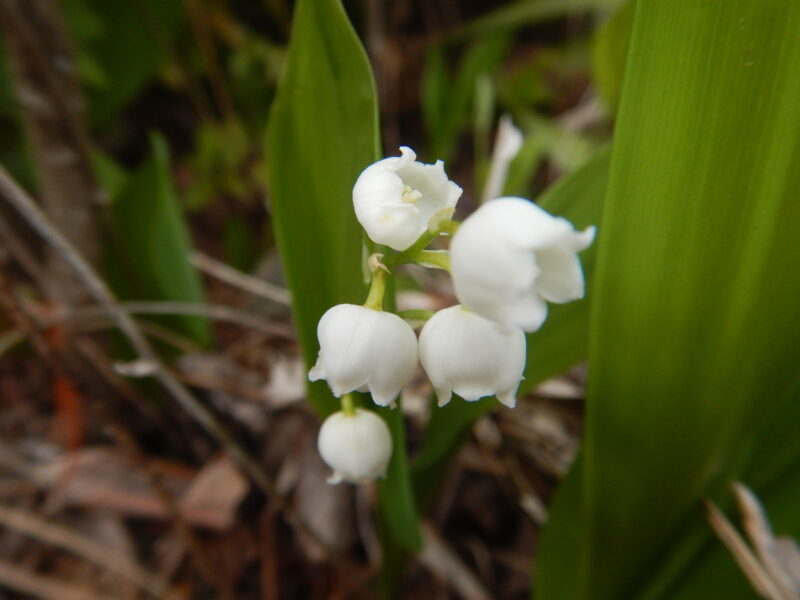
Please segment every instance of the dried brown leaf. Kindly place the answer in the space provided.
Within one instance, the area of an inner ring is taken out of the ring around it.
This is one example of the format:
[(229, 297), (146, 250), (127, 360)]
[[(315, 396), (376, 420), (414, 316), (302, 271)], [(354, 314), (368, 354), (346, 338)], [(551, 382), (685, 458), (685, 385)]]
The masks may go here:
[(195, 477), (181, 498), (179, 504), (182, 514), (190, 523), (218, 530), (228, 530), (234, 523), (238, 506), (249, 490), (248, 481), (229, 458), (222, 456), (206, 464)]

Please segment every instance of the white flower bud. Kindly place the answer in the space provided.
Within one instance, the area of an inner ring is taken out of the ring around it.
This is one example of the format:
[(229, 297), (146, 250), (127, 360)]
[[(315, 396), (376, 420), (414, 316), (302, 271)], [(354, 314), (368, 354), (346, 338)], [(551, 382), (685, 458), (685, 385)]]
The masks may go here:
[(334, 484), (343, 481), (354, 483), (363, 483), (384, 475), (392, 452), (392, 441), (388, 427), (380, 417), (371, 411), (356, 408), (354, 415), (348, 415), (341, 411), (333, 414), (326, 419), (319, 432), (318, 441), (318, 451), (325, 462), (334, 472), (327, 482)]
[(418, 359), (417, 340), (411, 326), (395, 314), (349, 304), (340, 304), (329, 309), (320, 320), (317, 331), (320, 347), (317, 363), (309, 372), (310, 381), (325, 379), (336, 397), (354, 391), (370, 391), (375, 403), (381, 406), (393, 405), (402, 387), (408, 383), (415, 372)]
[(523, 374), (526, 358), (526, 342), (524, 334), (520, 328), (507, 330), (469, 310), (457, 305), (440, 311), (431, 317), (421, 331), (419, 341), (421, 362), (437, 394), (439, 406), (447, 405), (453, 391), (470, 402), (486, 396), (495, 395), (501, 403), (513, 408), (516, 402), (516, 393)]
[(462, 223), (451, 242), (451, 270), (455, 291), (460, 302), (472, 310), (509, 328), (520, 327), (526, 331), (534, 331), (540, 328), (547, 316), (547, 301), (562, 304), (584, 296), (584, 277), (577, 253), (590, 245), (595, 235), (594, 226), (577, 233), (569, 221), (561, 217), (555, 217), (531, 202), (522, 198), (506, 197), (486, 203)]
[(357, 218), (373, 242), (387, 245), (398, 251), (406, 250), (427, 230), (431, 217), (445, 209), (453, 210), (462, 192), (461, 188), (447, 178), (442, 160), (432, 164), (417, 163), (414, 151), (407, 147), (400, 147), (401, 156), (383, 159), (369, 166), (361, 173), (353, 188), (353, 203)]

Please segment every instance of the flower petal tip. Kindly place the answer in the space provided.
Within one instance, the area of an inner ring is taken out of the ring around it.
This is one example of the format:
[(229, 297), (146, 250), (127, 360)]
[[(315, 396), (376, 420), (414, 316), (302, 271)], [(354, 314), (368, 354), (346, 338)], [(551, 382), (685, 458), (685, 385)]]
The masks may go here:
[(517, 400), (516, 395), (516, 390), (511, 391), (506, 393), (497, 394), (497, 399), (500, 403), (509, 408), (515, 408)]
[(382, 407), (395, 408), (396, 406), (396, 398), (397, 394), (388, 394), (382, 393), (371, 389), (371, 395), (374, 403), (378, 406)]
[(309, 381), (313, 382), (327, 378), (324, 369), (320, 366), (319, 362), (311, 368), (308, 373), (308, 377)]
[(405, 146), (400, 146), (399, 149), (401, 153), (401, 159), (404, 163), (405, 161), (411, 162), (416, 160), (416, 152), (409, 147)]

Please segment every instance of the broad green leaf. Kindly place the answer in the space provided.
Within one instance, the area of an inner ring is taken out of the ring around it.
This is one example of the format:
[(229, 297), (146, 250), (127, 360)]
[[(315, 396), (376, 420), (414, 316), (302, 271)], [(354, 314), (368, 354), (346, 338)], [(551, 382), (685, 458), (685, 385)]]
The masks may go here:
[[(582, 478), (582, 521), (578, 543), (571, 549), (581, 564), (553, 565), (562, 572), (541, 578), (536, 591), (545, 598), (634, 598), (666, 559), (664, 553), (698, 508), (698, 498), (718, 487), (719, 478), (729, 473), (758, 429), (759, 415), (775, 407), (797, 382), (796, 350), (800, 345), (800, 247), (796, 242), (800, 188), (800, 80), (795, 75), (800, 69), (800, 5), (792, 1), (718, 0), (706, 2), (641, 0), (637, 3), (603, 218), (593, 297), (588, 411)], [(583, 573), (576, 595), (564, 595), (546, 585), (577, 571)], [(553, 520), (549, 540), (557, 545), (569, 523)]]
[[(767, 417), (754, 442), (747, 452), (747, 463), (741, 478), (747, 485), (752, 486), (758, 491), (767, 490), (782, 484), (787, 472), (796, 471), (800, 465), (800, 439), (797, 435), (797, 425), (800, 421), (800, 383), (783, 399)], [(796, 505), (796, 511), (800, 516), (800, 501)], [(800, 530), (796, 530), (799, 537)]]
[[(800, 386), (796, 386), (773, 410), (746, 453), (746, 463), (736, 478), (750, 487), (763, 502), (777, 534), (800, 538), (800, 491), (797, 486), (800, 479), (800, 440), (797, 435), (797, 424), (800, 420)], [(755, 592), (746, 584), (738, 566), (734, 562), (729, 551), (713, 534), (704, 518), (695, 527), (693, 534), (679, 549), (678, 577), (661, 577), (642, 596), (643, 600), (662, 597), (707, 598), (717, 594), (733, 600), (757, 598)], [(741, 521), (736, 511), (731, 511), (733, 522)], [(731, 498), (726, 492), (725, 499)]]
[[(362, 303), (366, 294), (361, 268), (362, 252), (362, 234), (352, 207), (352, 187), (361, 171), (378, 158), (378, 116), (374, 83), (367, 57), (338, 0), (300, 0), (296, 8), (287, 62), (269, 120), (267, 146), (270, 203), (273, 225), (289, 285), (293, 293), (293, 312), (306, 364), (313, 365), (318, 349), (316, 334), (317, 323), (326, 310), (339, 303)], [(322, 416), (339, 409), (324, 381), (310, 384), (310, 401)]]
[(576, 576), (577, 560), (581, 542), (581, 522), (579, 516), (581, 510), (583, 462), (583, 456), (580, 452), (556, 492), (540, 542), (540, 550), (535, 559), (532, 573), (534, 598), (577, 598), (579, 581)]
[(635, 6), (635, 2), (631, 0), (626, 3), (608, 20), (599, 27), (594, 36), (592, 43), (592, 68), (593, 80), (600, 96), (609, 110), (614, 113), (618, 106), (625, 71), (626, 61)]
[[(553, 305), (548, 319), (542, 329), (527, 336), (528, 348), (525, 378), (520, 388), (521, 392), (529, 391), (544, 380), (563, 372), (586, 356), (589, 306), (595, 250), (591, 247), (580, 255), (587, 278), (587, 299), (565, 305)], [(457, 398), (446, 406), (434, 410), (426, 430), (424, 444), (412, 467), (419, 505), (424, 506), (431, 497), (449, 459), (455, 452), (476, 419), (495, 408), (498, 403), (488, 400), (469, 403)], [(553, 214), (569, 218), (579, 229), (600, 222), (609, 164), (609, 150), (604, 150), (573, 174), (565, 178), (544, 193), (540, 200), (541, 206)]]
[[(168, 151), (165, 143), (160, 137), (153, 137), (151, 155), (139, 169), (123, 182), (123, 176), (108, 160), (99, 159), (95, 161), (99, 175), (112, 196), (111, 217), (114, 268), (124, 284), (123, 296), (128, 298), (202, 303), (204, 296), (199, 275), (189, 261), (190, 241), (188, 231), (171, 182)], [(175, 315), (161, 320), (202, 345), (210, 343), (211, 331), (208, 321), (201, 317)]]
[[(714, 540), (705, 553), (693, 560), (691, 571), (672, 589), (666, 593), (665, 598), (680, 598), (680, 600), (705, 600), (709, 598), (724, 598), (728, 600), (758, 600), (763, 597), (755, 592), (726, 548), (718, 540)], [(795, 537), (800, 529), (800, 516), (797, 509), (798, 498), (800, 498), (800, 467), (788, 474), (786, 481), (761, 499), (777, 534), (792, 532)], [(730, 522), (739, 523), (737, 513)]]
[[(724, 598), (728, 600), (756, 600), (761, 598), (752, 588), (731, 556), (730, 551), (715, 538), (706, 546), (706, 551), (692, 561), (691, 568), (664, 597), (685, 600), (704, 600), (708, 598)], [(759, 495), (776, 535), (780, 536), (787, 535), (797, 540), (800, 532), (800, 510), (798, 510), (798, 498), (800, 498), (800, 462), (785, 472), (780, 482), (768, 487)], [(737, 524), (741, 522), (738, 513), (734, 512), (730, 520)]]
[[(363, 303), (366, 293), (362, 275), (362, 233), (352, 209), (352, 187), (361, 171), (379, 157), (377, 100), (372, 73), (364, 51), (339, 0), (300, 0), (296, 5), (290, 46), (285, 71), (270, 115), (266, 145), (273, 225), (293, 300), (293, 313), (307, 367), (314, 363), (318, 349), (316, 326), (324, 312), (338, 303)], [(387, 479), (379, 484), (381, 521), (387, 525), (384, 541), (387, 554), (400, 555), (398, 548), (416, 549), (420, 541), (405, 461), (401, 411), (379, 411), (389, 424), (395, 448)], [(322, 417), (338, 409), (340, 403), (333, 398), (324, 380), (309, 385), (309, 400)]]
[[(561, 305), (550, 304), (548, 318), (541, 330), (527, 335), (528, 345), (525, 379), (520, 387), (521, 392), (529, 391), (544, 380), (563, 372), (587, 356), (590, 305), (592, 297), (597, 246), (593, 245), (579, 255), (586, 278), (586, 297), (582, 300)], [(603, 199), (606, 190), (610, 157), (610, 150), (603, 150), (572, 175), (566, 177), (545, 193), (540, 200), (541, 206), (554, 215), (566, 217), (579, 229), (594, 225), (602, 229)]]
[[(776, 534), (800, 538), (800, 490), (796, 490), (800, 477), (800, 440), (795, 433), (800, 418), (800, 389), (796, 388), (776, 408), (759, 430), (752, 446), (746, 453), (746, 464), (736, 478), (751, 487), (765, 504)], [(757, 598), (727, 549), (713, 534), (702, 511), (698, 510), (681, 531), (681, 537), (660, 566), (653, 572), (645, 589), (635, 597), (639, 600), (657, 600), (663, 598), (679, 598), (683, 600), (723, 597), (732, 600), (748, 600)], [(582, 460), (579, 456), (559, 490), (540, 544), (546, 550), (537, 559), (534, 580), (536, 589), (544, 590), (558, 598), (577, 598), (578, 579), (566, 576), (567, 565), (573, 564), (575, 550), (580, 547), (580, 520), (575, 515), (579, 513), (582, 494)], [(724, 500), (731, 500), (725, 489)]]

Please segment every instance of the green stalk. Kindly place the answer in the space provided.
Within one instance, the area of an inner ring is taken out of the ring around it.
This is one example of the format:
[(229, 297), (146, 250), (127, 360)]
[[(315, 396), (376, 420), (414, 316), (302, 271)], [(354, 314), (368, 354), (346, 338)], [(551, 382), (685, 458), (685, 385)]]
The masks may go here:
[(369, 292), (366, 300), (363, 306), (379, 311), (383, 310), (383, 303), (386, 286), (386, 272), (382, 267), (378, 267), (373, 270), (372, 275)]
[(355, 405), (353, 395), (352, 393), (346, 393), (341, 398), (341, 403), (342, 413), (346, 416), (350, 417), (354, 417), (356, 413)]

